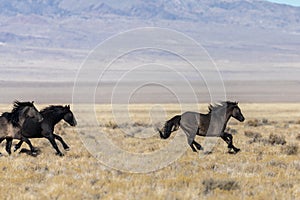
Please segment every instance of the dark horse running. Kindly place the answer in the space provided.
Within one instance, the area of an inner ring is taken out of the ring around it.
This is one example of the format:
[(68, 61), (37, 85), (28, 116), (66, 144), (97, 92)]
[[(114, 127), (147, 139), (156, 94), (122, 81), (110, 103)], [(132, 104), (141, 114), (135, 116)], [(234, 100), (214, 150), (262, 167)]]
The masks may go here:
[(235, 153), (239, 152), (241, 150), (233, 145), (233, 136), (229, 133), (225, 131), (228, 122), (231, 117), (236, 119), (242, 123), (245, 119), (242, 114), (237, 102), (231, 102), (227, 101), (219, 104), (213, 105), (208, 106), (209, 111), (207, 114), (203, 114), (195, 112), (186, 112), (181, 115), (177, 115), (172, 118), (166, 122), (162, 131), (158, 130), (162, 139), (166, 139), (170, 136), (171, 132), (176, 131), (180, 126), (184, 132), (187, 136), (188, 143), (194, 152), (198, 152), (195, 147), (199, 150), (203, 150), (201, 145), (195, 141), (195, 135), (210, 137), (220, 137), (228, 144), (229, 152), (233, 149)]
[[(54, 133), (54, 128), (57, 123), (62, 119), (72, 126), (76, 126), (77, 124), (76, 120), (73, 114), (70, 109), (70, 106), (52, 106), (54, 105), (47, 107), (40, 111), (40, 112), (43, 117), (44, 118), (42, 122), (37, 122), (36, 120), (30, 119), (26, 119), (23, 126), (22, 131), (22, 135), (28, 138), (42, 138), (44, 137), (48, 139), (56, 151), (56, 155), (63, 156), (63, 154), (59, 149), (55, 141), (55, 139), (59, 140), (63, 146), (64, 150), (69, 150), (69, 146), (66, 144), (62, 138)], [(14, 151), (18, 150), (21, 146), (23, 142), (21, 140), (15, 147)], [(6, 147), (10, 150), (12, 142), (8, 142)]]
[[(42, 115), (40, 114), (33, 104), (33, 102), (24, 102), (15, 101), (14, 106), (11, 112), (7, 112), (3, 113), (0, 117), (0, 144), (5, 138), (7, 141), (7, 143), (12, 142), (12, 139), (18, 139), (22, 141), (22, 142), (25, 141), (29, 146), (31, 150), (31, 153), (34, 154), (34, 149), (29, 139), (21, 134), (21, 130), (23, 126), (26, 119), (28, 119), (38, 121), (42, 121), (43, 119)], [(10, 154), (11, 154), (11, 150), (6, 145), (6, 151)]]

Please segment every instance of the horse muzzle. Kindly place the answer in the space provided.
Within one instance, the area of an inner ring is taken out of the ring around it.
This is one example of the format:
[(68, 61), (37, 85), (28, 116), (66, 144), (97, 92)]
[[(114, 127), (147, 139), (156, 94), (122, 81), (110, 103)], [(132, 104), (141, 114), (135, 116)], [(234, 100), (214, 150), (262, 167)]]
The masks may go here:
[(245, 120), (244, 116), (240, 116), (238, 120), (241, 122), (244, 122)]
[(77, 122), (78, 121), (74, 120), (71, 125), (72, 126), (74, 126), (74, 128), (77, 124)]

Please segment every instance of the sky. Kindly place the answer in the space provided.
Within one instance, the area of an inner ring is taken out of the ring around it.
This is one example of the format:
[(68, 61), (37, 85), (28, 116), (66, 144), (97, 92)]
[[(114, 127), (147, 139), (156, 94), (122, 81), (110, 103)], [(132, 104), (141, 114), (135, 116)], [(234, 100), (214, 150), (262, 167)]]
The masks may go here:
[(299, 6), (300, 8), (300, 0), (269, 0), (267, 1), (278, 3), (286, 4), (295, 6)]

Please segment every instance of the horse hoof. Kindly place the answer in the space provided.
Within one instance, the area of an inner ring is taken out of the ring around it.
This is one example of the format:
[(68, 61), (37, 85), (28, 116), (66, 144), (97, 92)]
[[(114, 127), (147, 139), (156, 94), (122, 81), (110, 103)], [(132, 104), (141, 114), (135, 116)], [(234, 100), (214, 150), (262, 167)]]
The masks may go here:
[(60, 153), (57, 153), (55, 154), (61, 157), (65, 155), (63, 153), (59, 152)]
[(196, 148), (199, 150), (204, 150), (202, 146), (200, 145), (196, 145)]
[(70, 151), (70, 148), (68, 147), (64, 149), (66, 150), (64, 151)]
[(212, 154), (212, 151), (206, 151), (202, 154), (207, 155)]
[(234, 149), (235, 153), (237, 153), (241, 150), (239, 148), (235, 148), (237, 149)]
[(228, 151), (229, 154), (235, 154), (235, 151), (231, 148), (229, 148)]
[(35, 157), (39, 154), (35, 151), (34, 151), (29, 154), (34, 157)]
[(237, 148), (233, 149), (229, 149), (228, 153), (231, 154), (236, 154), (241, 150)]

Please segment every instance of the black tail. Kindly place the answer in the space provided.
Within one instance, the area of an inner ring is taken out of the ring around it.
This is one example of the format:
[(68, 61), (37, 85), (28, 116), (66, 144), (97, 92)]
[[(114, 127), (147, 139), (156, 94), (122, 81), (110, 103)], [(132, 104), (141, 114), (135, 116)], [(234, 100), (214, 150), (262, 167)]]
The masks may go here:
[(158, 130), (160, 134), (160, 136), (162, 139), (166, 139), (170, 137), (171, 133), (172, 132), (173, 132), (179, 129), (181, 117), (181, 115), (176, 115), (165, 123), (163, 130)]

